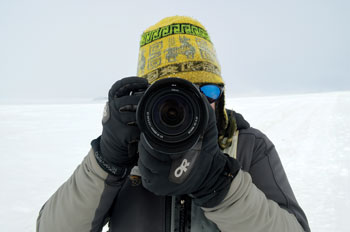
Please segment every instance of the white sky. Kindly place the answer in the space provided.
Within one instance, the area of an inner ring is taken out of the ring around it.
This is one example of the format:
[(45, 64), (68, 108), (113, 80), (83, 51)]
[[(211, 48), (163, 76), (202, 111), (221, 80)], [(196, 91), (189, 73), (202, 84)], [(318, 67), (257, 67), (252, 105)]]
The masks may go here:
[(208, 31), (215, 46), (222, 69), (222, 74), (225, 80), (227, 95), (279, 94), (284, 93), (350, 90), (350, 1), (332, 0), (289, 0), (261, 1), (257, 0), (225, 1), (220, 0), (208, 1), (204, 0), (196, 1), (181, 0), (177, 1), (127, 1), (55, 0), (10, 1), (2, 0), (0, 6), (0, 100), (23, 98), (93, 98), (106, 96), (110, 86), (118, 79), (136, 74), (139, 40), (143, 30), (166, 16), (179, 15), (191, 16), (202, 22)]

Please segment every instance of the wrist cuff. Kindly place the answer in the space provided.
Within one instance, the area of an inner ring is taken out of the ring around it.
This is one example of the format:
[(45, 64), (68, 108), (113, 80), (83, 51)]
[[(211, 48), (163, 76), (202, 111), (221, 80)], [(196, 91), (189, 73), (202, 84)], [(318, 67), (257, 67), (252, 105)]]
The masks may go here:
[(239, 162), (235, 159), (230, 157), (226, 154), (221, 153), (219, 156), (215, 157), (217, 162), (221, 160), (222, 171), (216, 175), (214, 174), (211, 178), (207, 176), (207, 184), (199, 192), (191, 194), (193, 198), (194, 196), (194, 201), (196, 205), (207, 208), (211, 208), (219, 204), (225, 197), (230, 187), (232, 181), (240, 170), (240, 166)]
[(94, 151), (94, 155), (96, 159), (97, 162), (103, 170), (110, 174), (123, 178), (127, 176), (128, 174), (128, 169), (124, 167), (121, 167), (113, 165), (107, 162), (101, 154), (100, 151), (100, 137), (96, 138), (98, 139), (92, 140), (91, 145)]

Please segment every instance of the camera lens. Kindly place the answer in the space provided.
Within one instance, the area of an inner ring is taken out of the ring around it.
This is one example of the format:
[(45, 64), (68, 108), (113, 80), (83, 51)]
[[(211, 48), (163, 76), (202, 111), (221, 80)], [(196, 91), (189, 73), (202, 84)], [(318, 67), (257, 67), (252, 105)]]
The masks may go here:
[[(162, 134), (168, 136), (185, 135), (187, 130), (189, 129), (193, 121), (193, 112), (192, 108), (195, 107), (195, 103), (190, 100), (180, 93), (174, 92), (176, 93), (164, 94), (160, 95), (155, 101), (151, 110), (151, 119), (155, 128)], [(175, 140), (184, 138), (186, 136), (181, 136), (182, 137)]]
[(169, 127), (173, 127), (177, 126), (182, 123), (183, 123), (185, 116), (184, 106), (178, 101), (174, 99), (167, 99), (160, 107), (160, 117), (161, 121)]
[(190, 82), (179, 78), (166, 78), (157, 81), (148, 88), (139, 102), (136, 114), (137, 118), (137, 124), (144, 137), (151, 148), (162, 153), (169, 154), (178, 154), (186, 151), (195, 145), (203, 133), (207, 123), (208, 114), (205, 102), (207, 101), (204, 96), (200, 93), (199, 89)]

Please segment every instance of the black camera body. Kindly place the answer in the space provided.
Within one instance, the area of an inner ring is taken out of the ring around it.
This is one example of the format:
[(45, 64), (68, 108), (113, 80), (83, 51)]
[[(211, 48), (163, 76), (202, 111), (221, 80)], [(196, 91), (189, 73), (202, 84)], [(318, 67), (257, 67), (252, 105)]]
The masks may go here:
[(208, 122), (208, 111), (206, 99), (196, 86), (192, 83), (182, 78), (167, 78), (159, 80), (154, 83), (146, 90), (139, 103), (136, 114), (137, 123), (146, 141), (151, 148), (158, 152), (171, 155), (184, 153), (193, 147), (203, 135)]

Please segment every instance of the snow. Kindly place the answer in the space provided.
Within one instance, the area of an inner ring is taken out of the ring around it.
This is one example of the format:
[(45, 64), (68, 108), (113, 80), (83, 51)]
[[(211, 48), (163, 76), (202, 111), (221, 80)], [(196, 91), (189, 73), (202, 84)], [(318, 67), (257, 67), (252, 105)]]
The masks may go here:
[[(227, 99), (227, 107), (242, 113), (252, 126), (263, 131), (275, 144), (297, 198), (307, 215), (312, 231), (324, 232), (333, 231), (350, 231), (350, 222), (347, 217), (350, 209), (350, 179), (349, 175), (350, 159), (350, 92), (333, 92), (329, 93)], [(35, 224), (37, 215), (42, 205), (69, 176), (87, 153), (90, 147), (89, 142), (101, 133), (101, 122), (103, 107), (103, 102), (95, 102), (87, 104), (46, 104), (0, 105), (0, 145), (1, 149), (0, 176), (1, 185), (0, 198), (0, 225), (1, 231), (35, 231)]]

